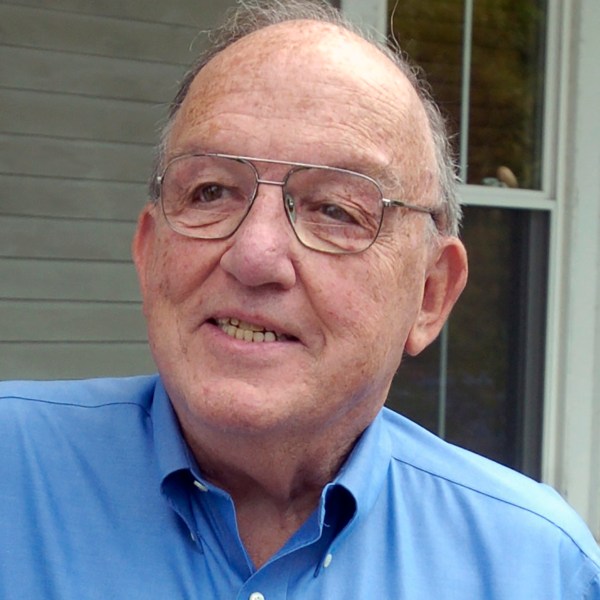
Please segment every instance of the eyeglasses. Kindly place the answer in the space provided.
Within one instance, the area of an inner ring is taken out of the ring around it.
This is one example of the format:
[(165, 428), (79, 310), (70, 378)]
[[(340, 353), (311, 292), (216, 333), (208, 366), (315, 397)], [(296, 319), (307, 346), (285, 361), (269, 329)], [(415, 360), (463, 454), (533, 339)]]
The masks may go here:
[[(160, 194), (160, 202), (166, 221), (173, 230), (185, 236), (209, 240), (224, 239), (234, 234), (252, 207), (260, 184), (281, 186), (285, 213), (298, 240), (309, 249), (331, 254), (348, 254), (361, 252), (369, 248), (377, 238), (382, 224), (384, 208), (397, 207), (429, 214), (435, 221), (436, 210), (384, 198), (380, 185), (369, 176), (342, 168), (211, 153), (179, 156), (171, 160), (156, 181)], [(287, 165), (291, 167), (281, 182), (261, 179), (254, 162), (259, 163)]]

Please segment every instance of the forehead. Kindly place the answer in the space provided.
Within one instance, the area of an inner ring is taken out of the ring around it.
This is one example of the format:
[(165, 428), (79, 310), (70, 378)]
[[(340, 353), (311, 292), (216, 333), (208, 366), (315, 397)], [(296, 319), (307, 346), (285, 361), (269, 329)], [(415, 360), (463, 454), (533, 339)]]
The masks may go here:
[(327, 164), (376, 170), (401, 161), (409, 147), (413, 152), (427, 143), (423, 138), (424, 113), (413, 89), (399, 69), (375, 47), (350, 32), (329, 24), (306, 21), (294, 21), (268, 27), (243, 38), (213, 58), (195, 78), (174, 122), (169, 140), (170, 155), (197, 150), (211, 150), (285, 160)]

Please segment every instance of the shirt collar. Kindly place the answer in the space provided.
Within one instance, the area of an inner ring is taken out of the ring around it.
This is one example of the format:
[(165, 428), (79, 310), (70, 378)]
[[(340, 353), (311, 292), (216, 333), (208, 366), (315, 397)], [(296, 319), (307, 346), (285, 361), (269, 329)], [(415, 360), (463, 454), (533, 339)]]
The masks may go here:
[[(335, 479), (324, 489), (321, 500), (321, 507), (322, 521), (329, 522), (333, 517), (328, 512), (343, 510), (346, 516), (342, 518), (338, 535), (333, 542), (332, 548), (340, 544), (355, 524), (366, 517), (372, 509), (380, 494), (389, 467), (391, 456), (391, 446), (389, 438), (383, 425), (383, 418), (381, 410), (375, 419), (362, 434)], [(354, 502), (353, 510), (349, 509), (348, 494)], [(339, 494), (338, 488), (343, 488), (347, 493)], [(342, 499), (341, 504), (335, 501), (336, 496)], [(334, 519), (339, 523), (340, 517), (335, 515)]]
[[(337, 534), (332, 541), (331, 549), (341, 543), (356, 522), (363, 519), (372, 509), (379, 495), (388, 470), (391, 454), (390, 440), (383, 425), (382, 411), (359, 438), (350, 454), (334, 480), (324, 488), (319, 508), (319, 527), (334, 525)], [(168, 478), (176, 473), (186, 472), (187, 476), (200, 480), (200, 474), (195, 461), (182, 435), (179, 424), (161, 379), (158, 377), (151, 409), (153, 428), (153, 434), (161, 480), (163, 488)]]
[(178, 421), (161, 379), (157, 378), (151, 410), (153, 429), (153, 436), (161, 481), (163, 481), (174, 472), (184, 470), (193, 470), (195, 463), (190, 454), (182, 435)]
[(373, 506), (378, 496), (389, 466), (391, 454), (391, 446), (389, 438), (383, 425), (383, 417), (381, 411), (375, 419), (367, 428), (358, 440), (349, 456), (333, 482), (343, 486), (352, 493), (356, 501), (360, 513), (364, 514), (369, 512)]
[[(376, 418), (362, 434), (333, 482), (326, 487), (323, 494), (323, 509), (325, 505), (325, 500), (332, 485), (341, 485), (349, 491), (354, 498), (360, 513), (369, 513), (379, 493), (389, 464), (391, 453), (390, 441), (383, 426), (382, 411)], [(179, 424), (161, 379), (157, 378), (151, 412), (154, 431), (153, 435), (161, 477), (162, 481), (173, 472), (181, 470), (197, 470), (195, 462), (182, 436)]]

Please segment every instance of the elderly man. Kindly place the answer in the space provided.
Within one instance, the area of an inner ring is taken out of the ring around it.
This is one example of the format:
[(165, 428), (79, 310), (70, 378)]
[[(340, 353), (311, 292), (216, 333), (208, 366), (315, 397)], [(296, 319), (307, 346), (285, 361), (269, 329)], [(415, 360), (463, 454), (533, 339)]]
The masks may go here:
[(445, 443), (382, 407), (403, 353), (417, 354), (436, 337), (466, 281), (466, 255), (456, 235), (458, 212), (440, 117), (403, 62), (348, 29), (333, 11), (303, 1), (241, 8), (222, 32), (212, 51), (191, 70), (174, 102), (161, 145), (150, 201), (140, 216), (133, 247), (158, 376), (125, 380), (5, 384), (0, 405), (0, 598), (5, 599), (177, 598), (252, 599), (582, 599), (600, 598), (600, 552), (584, 525), (552, 490)]

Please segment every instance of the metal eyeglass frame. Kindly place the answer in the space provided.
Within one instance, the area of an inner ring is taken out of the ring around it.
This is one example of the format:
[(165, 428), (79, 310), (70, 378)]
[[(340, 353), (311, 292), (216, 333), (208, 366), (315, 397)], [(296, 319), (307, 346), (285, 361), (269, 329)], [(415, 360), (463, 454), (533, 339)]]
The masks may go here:
[[(435, 223), (439, 211), (435, 209), (416, 205), (399, 200), (385, 198), (382, 188), (378, 181), (367, 175), (353, 170), (325, 165), (269, 159), (219, 153), (206, 152), (183, 154), (170, 159), (160, 174), (155, 177), (156, 188), (163, 215), (170, 228), (177, 233), (194, 239), (217, 240), (226, 239), (234, 235), (246, 218), (252, 207), (257, 196), (258, 190), (260, 184), (277, 186), (281, 188), (284, 210), (295, 236), (302, 246), (312, 250), (328, 254), (357, 254), (368, 250), (375, 242), (379, 235), (383, 221), (384, 210), (382, 211), (377, 230), (372, 240), (366, 247), (359, 250), (329, 250), (312, 246), (302, 239), (296, 229), (292, 212), (294, 208), (283, 192), (289, 178), (296, 171), (302, 169), (316, 169), (333, 172), (345, 173), (362, 178), (372, 183), (379, 191), (383, 208), (402, 208), (430, 215)], [(224, 236), (207, 238), (191, 235), (176, 228), (171, 222), (167, 216), (162, 198), (162, 185), (165, 173), (173, 163), (183, 159), (203, 156), (228, 159), (242, 162), (251, 168), (255, 176), (255, 185), (252, 193), (248, 201), (248, 207), (240, 221), (232, 231)], [(289, 170), (281, 181), (262, 179), (254, 163), (260, 163), (290, 166)]]

